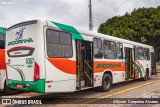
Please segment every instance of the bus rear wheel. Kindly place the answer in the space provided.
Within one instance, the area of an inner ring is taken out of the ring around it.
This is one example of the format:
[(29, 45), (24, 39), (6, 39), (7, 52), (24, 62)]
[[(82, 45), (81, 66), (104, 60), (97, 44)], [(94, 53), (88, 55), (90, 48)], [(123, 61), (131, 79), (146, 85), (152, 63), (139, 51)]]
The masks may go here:
[(110, 75), (108, 74), (104, 74), (102, 81), (102, 86), (100, 88), (101, 91), (106, 92), (110, 90), (112, 85), (112, 80)]
[(15, 89), (12, 89), (7, 86), (6, 82), (5, 80), (4, 89), (5, 94), (10, 95), (19, 93), (19, 91)]

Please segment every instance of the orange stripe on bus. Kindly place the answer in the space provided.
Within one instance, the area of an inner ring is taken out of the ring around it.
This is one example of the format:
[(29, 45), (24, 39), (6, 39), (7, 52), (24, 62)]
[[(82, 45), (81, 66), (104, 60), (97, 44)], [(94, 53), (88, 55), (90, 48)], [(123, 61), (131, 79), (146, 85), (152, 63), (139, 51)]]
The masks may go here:
[(5, 50), (4, 49), (0, 49), (0, 69), (6, 69), (5, 58)]
[[(69, 60), (68, 58), (47, 58), (50, 63), (55, 66), (55, 67), (63, 72), (70, 74), (76, 74), (76, 61)], [(124, 64), (121, 62), (101, 61), (95, 61), (94, 64), (94, 70), (95, 74), (97, 72), (102, 72), (107, 69), (111, 70), (112, 71), (125, 71), (125, 64)], [(98, 68), (97, 69), (97, 65), (105, 65), (100, 67)], [(117, 64), (117, 65), (121, 65), (119, 66), (112, 66)], [(103, 67), (106, 65), (106, 66), (104, 69)]]
[(76, 74), (76, 61), (69, 60), (68, 58), (47, 58), (50, 63), (63, 72), (71, 74)]
[[(94, 64), (94, 72), (102, 72), (107, 69), (111, 70), (112, 71), (125, 71), (125, 64), (121, 62), (115, 62), (111, 61), (113, 62), (109, 61), (95, 61)], [(101, 65), (100, 66), (100, 67), (97, 66)], [(120, 66), (115, 66), (118, 65)]]

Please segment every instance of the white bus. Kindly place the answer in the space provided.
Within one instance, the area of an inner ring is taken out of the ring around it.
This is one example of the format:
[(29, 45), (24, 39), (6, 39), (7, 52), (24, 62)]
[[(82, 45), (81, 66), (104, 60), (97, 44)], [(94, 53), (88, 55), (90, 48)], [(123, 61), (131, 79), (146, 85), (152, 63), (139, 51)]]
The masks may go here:
[(7, 77), (7, 85), (11, 88), (22, 90), (26, 90), (31, 91), (42, 93), (51, 92), (57, 93), (66, 92), (73, 92), (95, 87), (99, 87), (103, 91), (108, 91), (111, 87), (112, 84), (129, 80), (141, 78), (147, 80), (148, 76), (151, 76), (151, 54), (154, 50), (152, 46), (147, 45), (111, 36), (77, 29), (72, 26), (67, 25), (51, 21), (36, 20), (32, 20), (16, 24), (7, 29), (6, 45)]
[(6, 70), (5, 55), (5, 44), (6, 32), (6, 28), (4, 27), (0, 27), (0, 90), (5, 92), (5, 94), (14, 94), (18, 92), (19, 91), (13, 90), (15, 89), (10, 89), (6, 84)]

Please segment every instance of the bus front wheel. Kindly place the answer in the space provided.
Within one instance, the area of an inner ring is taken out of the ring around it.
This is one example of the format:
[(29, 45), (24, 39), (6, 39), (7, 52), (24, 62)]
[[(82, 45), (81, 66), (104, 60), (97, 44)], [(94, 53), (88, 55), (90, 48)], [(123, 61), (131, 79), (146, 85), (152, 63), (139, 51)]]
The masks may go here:
[(142, 79), (143, 81), (147, 81), (148, 79), (148, 72), (146, 71), (145, 75)]
[(100, 90), (104, 92), (109, 91), (112, 85), (112, 80), (110, 75), (108, 74), (104, 74), (102, 81), (102, 87), (101, 85)]

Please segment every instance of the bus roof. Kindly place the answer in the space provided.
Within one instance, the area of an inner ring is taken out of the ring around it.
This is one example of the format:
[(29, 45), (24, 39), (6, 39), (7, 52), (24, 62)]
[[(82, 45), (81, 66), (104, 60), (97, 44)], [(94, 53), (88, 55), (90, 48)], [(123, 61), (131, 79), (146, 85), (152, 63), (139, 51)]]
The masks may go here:
[[(79, 29), (75, 28), (79, 33), (85, 35), (86, 36), (90, 36), (98, 38), (101, 38), (113, 41), (124, 43), (138, 46), (149, 48), (154, 48), (152, 46), (136, 42), (120, 38), (108, 35), (103, 34), (90, 31)], [(14, 25), (8, 28), (7, 30), (10, 30), (16, 26), (22, 25), (22, 23), (26, 24), (27, 22), (34, 23), (38, 22), (38, 21), (42, 22), (41, 21), (45, 22), (43, 21), (50, 22), (52, 21), (48, 20), (28, 20), (30, 21), (25, 21)], [(69, 29), (65, 29), (65, 27), (62, 29), (67, 31), (74, 32)], [(67, 24), (58, 23), (64, 26), (71, 26), (69, 25), (65, 25)], [(71, 27), (73, 27), (72, 25)]]
[(136, 42), (129, 40), (124, 39), (112, 36), (99, 33), (92, 32), (90, 31), (86, 31), (78, 29), (78, 31), (82, 34), (93, 36), (99, 38), (103, 38), (108, 40), (115, 41), (128, 44), (139, 46), (143, 47), (154, 48), (152, 46), (137, 42)]
[[(80, 34), (84, 34), (86, 37), (87, 35), (98, 38), (103, 38), (108, 40), (120, 42), (133, 45), (144, 47), (150, 48), (154, 48), (152, 46), (140, 43), (128, 40), (116, 37), (108, 35), (103, 34), (90, 31), (79, 29), (75, 28)], [(64, 25), (65, 27), (65, 25), (66, 24), (61, 24)], [(66, 25), (67, 26), (68, 26), (70, 25)], [(67, 28), (66, 30), (68, 30)], [(65, 31), (65, 28), (64, 29)]]

